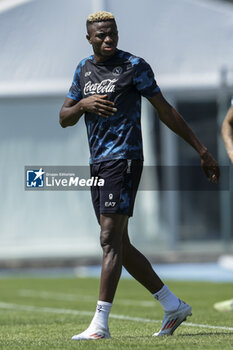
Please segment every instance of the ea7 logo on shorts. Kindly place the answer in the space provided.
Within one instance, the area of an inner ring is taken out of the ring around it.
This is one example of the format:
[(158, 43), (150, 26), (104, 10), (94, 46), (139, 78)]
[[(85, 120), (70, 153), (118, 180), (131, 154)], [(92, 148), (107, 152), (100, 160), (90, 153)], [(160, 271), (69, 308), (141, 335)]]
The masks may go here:
[(30, 188), (37, 187), (44, 187), (44, 173), (45, 173), (41, 167), (39, 170), (27, 170), (26, 175), (26, 187), (32, 187)]
[(116, 204), (116, 202), (105, 202), (105, 207), (114, 207)]
[[(105, 207), (114, 207), (116, 204), (116, 202), (109, 201), (111, 202), (105, 202)], [(112, 200), (113, 199), (113, 195), (111, 192), (109, 195), (109, 200)]]

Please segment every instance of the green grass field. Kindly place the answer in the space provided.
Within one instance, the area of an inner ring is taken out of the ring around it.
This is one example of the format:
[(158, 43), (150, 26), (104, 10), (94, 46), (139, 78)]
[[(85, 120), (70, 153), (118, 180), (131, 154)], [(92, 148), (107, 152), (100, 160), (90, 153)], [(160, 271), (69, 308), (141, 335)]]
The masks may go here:
[(71, 341), (72, 336), (84, 330), (88, 325), (94, 312), (98, 293), (99, 280), (83, 278), (54, 278), (50, 279), (34, 278), (7, 278), (0, 281), (0, 349), (18, 350), (28, 349), (32, 350), (39, 349), (109, 349), (191, 349), (233, 349), (233, 313), (219, 313), (213, 309), (213, 304), (224, 299), (229, 299), (233, 297), (233, 291), (232, 284), (190, 282), (167, 282), (168, 286), (180, 297), (191, 304), (193, 308), (193, 316), (177, 329), (173, 336), (163, 338), (152, 337), (151, 335), (160, 328), (163, 312), (158, 302), (153, 300), (148, 292), (133, 280), (124, 279), (120, 281), (109, 323), (112, 339), (92, 341)]

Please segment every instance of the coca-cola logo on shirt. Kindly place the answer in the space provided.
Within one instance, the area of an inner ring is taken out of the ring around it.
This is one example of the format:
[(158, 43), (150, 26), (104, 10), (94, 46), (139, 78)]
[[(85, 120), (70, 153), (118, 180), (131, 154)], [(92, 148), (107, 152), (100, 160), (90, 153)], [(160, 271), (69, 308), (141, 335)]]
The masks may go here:
[(113, 92), (115, 91), (115, 83), (116, 83), (118, 79), (106, 79), (99, 83), (93, 83), (90, 81), (87, 82), (84, 87), (84, 95), (91, 94), (97, 94)]

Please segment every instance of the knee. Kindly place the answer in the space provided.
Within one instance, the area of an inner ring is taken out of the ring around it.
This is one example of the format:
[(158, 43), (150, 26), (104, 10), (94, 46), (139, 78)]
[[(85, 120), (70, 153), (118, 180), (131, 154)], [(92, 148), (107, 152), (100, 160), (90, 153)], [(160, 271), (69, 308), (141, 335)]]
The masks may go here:
[(123, 238), (124, 234), (125, 227), (127, 223), (128, 217), (121, 215), (112, 215), (114, 216), (108, 215), (110, 216), (102, 216), (101, 224), (100, 243), (104, 253), (108, 253), (111, 251), (115, 253), (118, 253), (122, 251)]
[(100, 236), (100, 244), (102, 248), (107, 247), (105, 246), (110, 245), (111, 241), (110, 237), (111, 237), (110, 231), (105, 229), (101, 229)]
[(117, 235), (115, 234), (114, 230), (107, 229), (103, 229), (101, 230), (100, 239), (100, 244), (104, 252), (108, 254), (111, 250), (116, 250), (120, 245), (117, 239)]

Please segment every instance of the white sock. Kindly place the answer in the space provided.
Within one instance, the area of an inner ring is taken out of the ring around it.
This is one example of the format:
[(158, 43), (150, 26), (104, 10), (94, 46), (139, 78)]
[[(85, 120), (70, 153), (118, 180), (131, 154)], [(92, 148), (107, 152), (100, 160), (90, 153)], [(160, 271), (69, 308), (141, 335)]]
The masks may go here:
[(177, 310), (180, 304), (180, 299), (170, 291), (170, 290), (165, 284), (159, 291), (154, 294), (152, 294), (154, 298), (158, 300), (165, 311), (173, 311)]
[(102, 301), (98, 301), (97, 304), (96, 311), (94, 316), (89, 327), (87, 328), (96, 329), (101, 328), (108, 329), (108, 319), (109, 315), (112, 305), (112, 303), (110, 303)]

